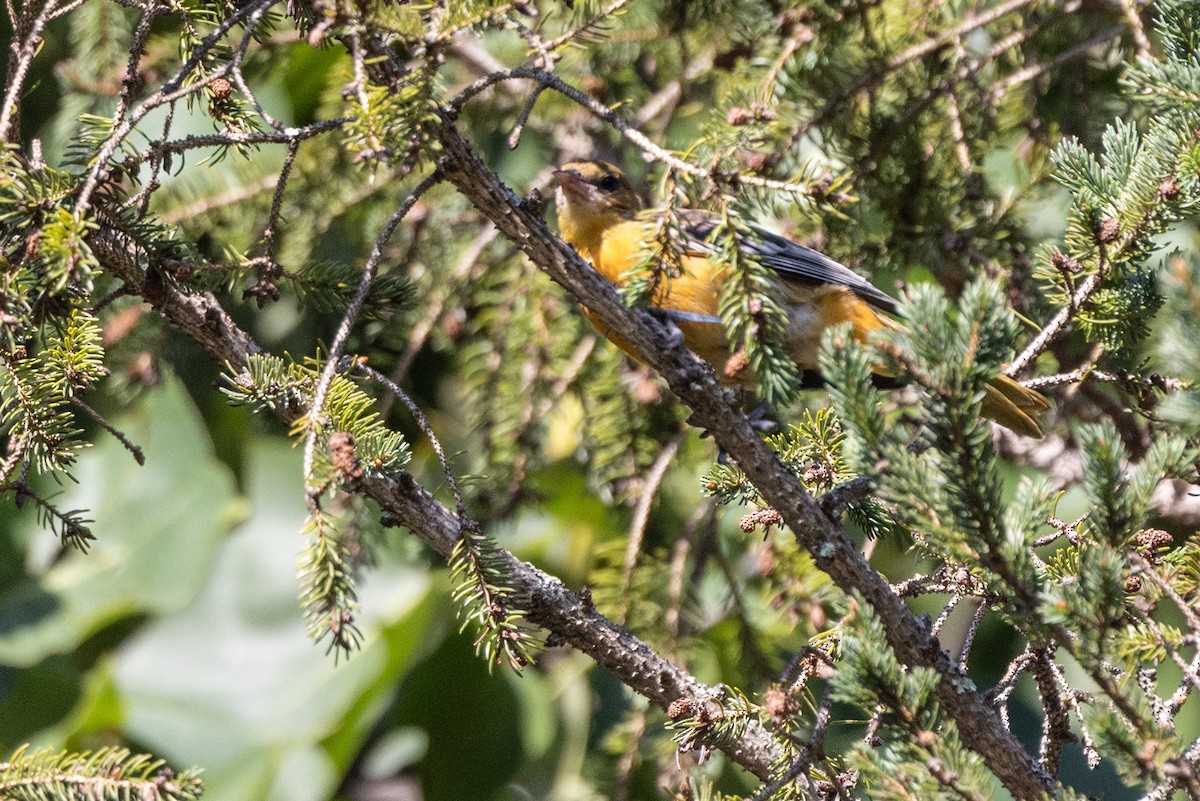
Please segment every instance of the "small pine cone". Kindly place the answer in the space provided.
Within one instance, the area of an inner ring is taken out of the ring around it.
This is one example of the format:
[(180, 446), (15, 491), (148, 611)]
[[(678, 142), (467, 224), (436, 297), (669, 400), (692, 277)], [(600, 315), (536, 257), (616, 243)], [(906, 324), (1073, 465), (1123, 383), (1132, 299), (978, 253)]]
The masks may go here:
[(1159, 529), (1145, 529), (1135, 534), (1135, 543), (1138, 551), (1146, 560), (1157, 561), (1157, 553), (1170, 547), (1173, 542), (1172, 536), (1166, 531)]

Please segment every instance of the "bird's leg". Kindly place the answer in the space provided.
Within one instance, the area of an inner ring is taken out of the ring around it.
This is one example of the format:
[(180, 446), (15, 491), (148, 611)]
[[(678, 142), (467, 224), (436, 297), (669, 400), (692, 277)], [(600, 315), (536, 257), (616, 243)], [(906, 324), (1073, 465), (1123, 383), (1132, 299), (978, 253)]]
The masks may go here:
[(521, 199), (519, 204), (522, 209), (540, 218), (544, 216), (547, 203), (547, 199), (539, 189), (534, 187), (525, 198)]
[(677, 346), (684, 343), (684, 336), (683, 332), (672, 318), (668, 310), (662, 309), (652, 305), (643, 309), (650, 314), (666, 327), (670, 338), (670, 342), (672, 346)]

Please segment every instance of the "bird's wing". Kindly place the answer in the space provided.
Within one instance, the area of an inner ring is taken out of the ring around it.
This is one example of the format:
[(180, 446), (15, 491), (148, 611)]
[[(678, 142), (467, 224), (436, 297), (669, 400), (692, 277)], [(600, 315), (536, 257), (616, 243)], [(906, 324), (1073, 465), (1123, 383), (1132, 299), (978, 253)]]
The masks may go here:
[[(815, 284), (836, 284), (844, 286), (871, 305), (892, 314), (896, 312), (898, 301), (850, 269), (824, 254), (793, 241), (755, 226), (749, 226), (755, 236), (743, 239), (743, 246), (766, 266), (789, 278)], [(707, 250), (712, 248), (708, 240), (717, 224), (713, 216), (689, 209), (681, 214), (691, 248)]]

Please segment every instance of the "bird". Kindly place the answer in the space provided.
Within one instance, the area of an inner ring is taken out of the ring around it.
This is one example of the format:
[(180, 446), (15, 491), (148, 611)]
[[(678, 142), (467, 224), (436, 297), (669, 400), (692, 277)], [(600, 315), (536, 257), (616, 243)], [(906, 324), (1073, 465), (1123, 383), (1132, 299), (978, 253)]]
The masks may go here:
[[(853, 338), (864, 343), (874, 331), (902, 326), (897, 320), (898, 301), (849, 268), (812, 248), (755, 226), (748, 226), (740, 245), (775, 275), (777, 298), (788, 313), (782, 342), (788, 355), (806, 376), (816, 374), (821, 337), (827, 327), (850, 322)], [(660, 226), (653, 211), (645, 211), (626, 174), (614, 164), (598, 160), (568, 162), (552, 172), (560, 237), (606, 279), (619, 287), (628, 282), (631, 271), (646, 260)], [(712, 258), (709, 236), (719, 223), (713, 214), (697, 209), (681, 209), (676, 214), (683, 234), (677, 273), (656, 285), (650, 303), (680, 329), (686, 346), (714, 368), (724, 385), (754, 388), (755, 378), (744, 357), (730, 348), (719, 310), (723, 270)], [(987, 384), (980, 414), (1019, 434), (1040, 439), (1044, 432), (1038, 418), (1051, 407), (1043, 395), (1001, 374)], [(627, 353), (644, 362), (634, 347), (585, 307), (584, 313), (598, 331)]]

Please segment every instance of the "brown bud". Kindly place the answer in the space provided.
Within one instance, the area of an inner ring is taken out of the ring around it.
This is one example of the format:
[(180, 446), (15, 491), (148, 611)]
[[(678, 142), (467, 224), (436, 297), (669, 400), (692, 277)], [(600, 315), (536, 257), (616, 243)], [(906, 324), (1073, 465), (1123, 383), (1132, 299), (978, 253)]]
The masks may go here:
[(744, 350), (738, 350), (729, 357), (726, 362), (723, 371), (726, 378), (737, 378), (749, 365), (749, 359)]
[(743, 151), (739, 157), (743, 165), (751, 172), (758, 172), (763, 169), (768, 159), (768, 154), (757, 151)]
[(1181, 195), (1181, 188), (1179, 182), (1172, 176), (1168, 176), (1160, 185), (1158, 192), (1158, 196), (1162, 199), (1168, 201), (1174, 201)]
[(729, 125), (736, 126), (740, 126), (750, 123), (754, 118), (754, 114), (748, 109), (741, 107), (733, 107), (728, 110), (726, 120)]
[(1082, 265), (1075, 259), (1069, 257), (1059, 251), (1055, 251), (1050, 258), (1051, 265), (1064, 274), (1073, 275), (1081, 271)]
[(807, 463), (804, 468), (802, 479), (805, 484), (824, 484), (830, 481), (833, 477), (832, 472), (827, 464), (814, 460)]
[(1106, 244), (1110, 243), (1116, 240), (1120, 232), (1120, 226), (1118, 221), (1113, 218), (1106, 218), (1101, 223), (1097, 231), (1097, 237), (1100, 242)]
[(217, 78), (209, 84), (209, 90), (212, 96), (217, 99), (227, 99), (232, 93), (232, 85), (230, 81), (224, 78)]
[(684, 697), (680, 697), (671, 702), (667, 709), (667, 714), (670, 719), (675, 721), (694, 716), (697, 710), (697, 706), (692, 699)]
[(597, 76), (588, 76), (582, 80), (581, 84), (584, 91), (593, 97), (597, 98), (602, 97), (605, 91), (605, 83), (603, 79)]
[(1126, 594), (1133, 595), (1138, 593), (1142, 590), (1143, 582), (1140, 576), (1132, 575), (1125, 579), (1124, 588)]
[(764, 701), (763, 706), (772, 720), (778, 722), (794, 715), (800, 709), (796, 699), (780, 687), (775, 686), (768, 689), (763, 696)]
[(754, 531), (757, 527), (761, 526), (765, 528), (782, 523), (782, 518), (779, 512), (772, 508), (767, 508), (754, 511), (743, 516), (739, 521), (739, 525), (742, 530), (747, 533)]
[(759, 119), (767, 122), (771, 122), (777, 120), (778, 116), (776, 112), (760, 102), (754, 104), (753, 109), (755, 116)]
[(346, 480), (353, 483), (361, 480), (364, 474), (363, 470), (355, 452), (355, 439), (351, 433), (340, 431), (330, 435), (328, 447), (332, 463), (342, 474)]

